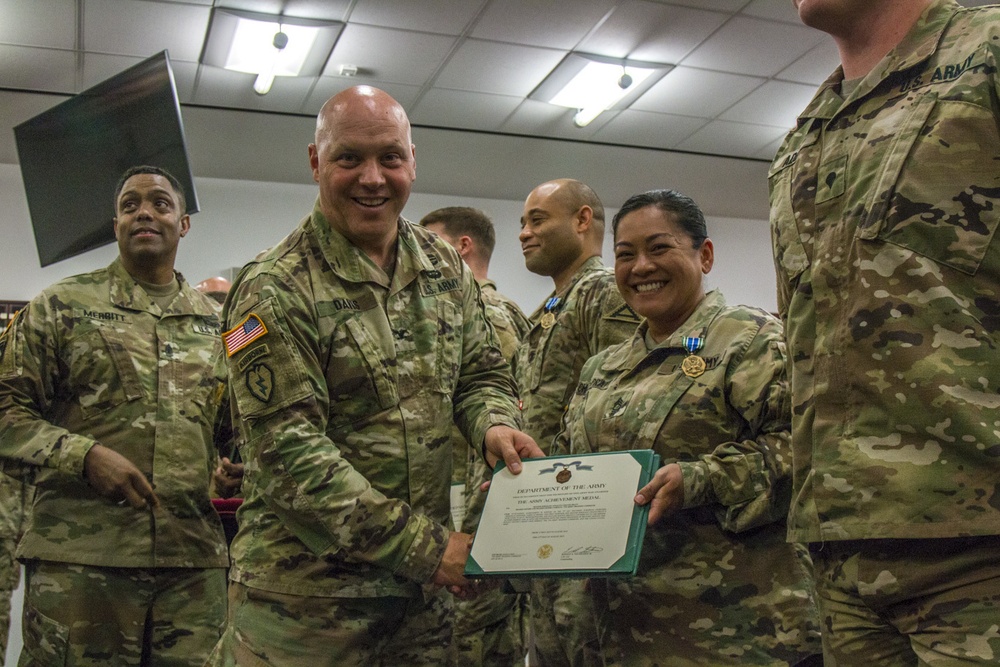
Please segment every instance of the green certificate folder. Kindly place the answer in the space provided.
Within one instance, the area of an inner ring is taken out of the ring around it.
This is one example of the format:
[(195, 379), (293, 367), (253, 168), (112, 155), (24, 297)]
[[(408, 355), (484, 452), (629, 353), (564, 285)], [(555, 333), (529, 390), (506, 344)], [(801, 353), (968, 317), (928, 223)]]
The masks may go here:
[(634, 576), (638, 565), (649, 507), (634, 504), (635, 493), (650, 481), (659, 466), (659, 456), (650, 449), (537, 458), (523, 461), (524, 467), (519, 475), (510, 474), (502, 462), (497, 465), (465, 572), (469, 578), (504, 577), (574, 577)]

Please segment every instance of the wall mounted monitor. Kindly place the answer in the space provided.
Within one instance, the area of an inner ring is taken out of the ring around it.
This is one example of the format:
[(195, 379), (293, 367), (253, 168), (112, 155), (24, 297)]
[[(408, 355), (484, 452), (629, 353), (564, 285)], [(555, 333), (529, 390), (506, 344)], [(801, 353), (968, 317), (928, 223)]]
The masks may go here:
[(199, 209), (188, 157), (176, 87), (167, 52), (163, 51), (15, 127), (14, 131), (20, 165), (41, 266), (46, 266), (103, 245), (113, 242), (114, 188), (121, 174), (131, 166), (145, 164), (162, 167), (175, 175), (184, 187), (188, 213), (196, 213)]

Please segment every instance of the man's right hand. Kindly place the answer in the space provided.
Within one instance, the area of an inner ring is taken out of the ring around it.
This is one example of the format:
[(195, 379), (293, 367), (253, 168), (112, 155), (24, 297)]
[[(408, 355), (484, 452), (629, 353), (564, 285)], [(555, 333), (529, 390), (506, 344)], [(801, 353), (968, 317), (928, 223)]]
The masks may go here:
[(466, 597), (471, 591), (469, 590), (471, 582), (463, 576), (465, 565), (471, 551), (472, 543), (472, 536), (468, 534), (451, 531), (445, 552), (439, 565), (432, 578), (432, 583), (441, 586), (447, 586), (452, 593), (461, 598)]
[(150, 483), (143, 474), (132, 462), (113, 450), (100, 444), (94, 444), (84, 458), (84, 475), (89, 484), (101, 495), (121, 504), (126, 502), (136, 509), (147, 507), (154, 508), (158, 506), (159, 502)]

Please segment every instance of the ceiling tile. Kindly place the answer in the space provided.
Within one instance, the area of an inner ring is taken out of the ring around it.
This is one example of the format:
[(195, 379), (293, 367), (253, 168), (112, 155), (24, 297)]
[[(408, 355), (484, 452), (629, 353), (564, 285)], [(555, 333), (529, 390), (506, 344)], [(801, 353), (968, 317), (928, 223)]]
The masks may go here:
[(564, 56), (565, 52), (470, 39), (464, 42), (452, 56), (440, 73), (435, 83), (435, 87), (507, 95), (527, 96), (549, 73)]
[(622, 111), (612, 120), (606, 124), (595, 134), (594, 139), (598, 141), (644, 147), (673, 148), (686, 139), (707, 123), (704, 119), (627, 109)]
[(805, 108), (816, 92), (815, 86), (775, 81), (768, 81), (722, 114), (720, 118), (725, 120), (790, 128), (795, 124), (798, 114)]
[(211, 9), (205, 7), (139, 0), (123, 3), (117, 0), (88, 0), (84, 5), (84, 46), (89, 51), (97, 51), (107, 54), (147, 57), (168, 48), (172, 60), (197, 61), (203, 45)]
[(649, 111), (706, 118), (714, 118), (763, 83), (765, 79), (685, 67), (676, 67), (631, 105), (631, 109), (642, 111)]
[(691, 7), (709, 10), (714, 10), (734, 13), (738, 11), (746, 4), (746, 0), (653, 0), (656, 2), (661, 2), (669, 4), (686, 6)]
[(76, 40), (76, 0), (34, 0), (27, 2), (23, 0), (0, 0), (0, 42), (12, 44), (67, 49), (74, 49)]
[(71, 94), (79, 91), (76, 81), (76, 56), (74, 52), (39, 48), (0, 45), (0, 88), (13, 88), (31, 91), (44, 91)]
[(627, 58), (659, 63), (675, 64), (722, 25), (728, 16), (724, 14), (637, 0), (627, 0), (619, 5), (610, 16), (577, 50), (617, 58)]
[(201, 66), (198, 82), (193, 98), (194, 103), (243, 109), (296, 113), (302, 107), (314, 80), (310, 77), (276, 77), (270, 92), (265, 95), (258, 95), (253, 90), (255, 75), (236, 72), (209, 66)]
[(565, 7), (557, 3), (538, 2), (538, 0), (493, 0), (476, 23), (471, 35), (480, 38), (561, 49), (573, 49), (601, 20), (616, 4), (611, 0), (574, 0), (573, 11), (568, 13)]
[(819, 44), (785, 69), (778, 73), (777, 78), (802, 83), (807, 83), (816, 86), (824, 82), (829, 75), (836, 69), (840, 62), (839, 53), (835, 44), (832, 39), (827, 38), (822, 40)]
[(786, 134), (785, 128), (756, 125), (717, 120), (709, 123), (676, 147), (681, 150), (720, 155), (754, 157), (765, 146)]
[(742, 11), (743, 14), (760, 18), (796, 24), (801, 25), (797, 12), (791, 0), (752, 0)]
[[(351, 64), (359, 67), (359, 74), (388, 82), (422, 85), (437, 71), (455, 44), (455, 37), (348, 24), (339, 38), (324, 72), (324, 76), (338, 76), (340, 65)], [(371, 47), (377, 44), (378, 48)]]
[(336, 77), (321, 77), (310, 94), (301, 112), (316, 115), (327, 100), (338, 92), (357, 85), (369, 85), (383, 90), (399, 102), (409, 114), (419, 96), (421, 90), (421, 86), (389, 83), (361, 76), (355, 77)]
[(572, 120), (575, 110), (570, 109), (534, 100), (527, 99), (522, 102), (502, 127), (502, 131), (518, 134), (535, 135), (547, 136), (556, 126), (568, 124), (572, 126)]
[(518, 97), (502, 96), (451, 90), (433, 89), (425, 93), (410, 116), (412, 122), (419, 125), (443, 127), (456, 127), (489, 131), (498, 131), (508, 116), (516, 109), (522, 98)]
[(417, 2), (410, 0), (358, 0), (357, 4), (350, 15), (350, 22), (387, 27), (454, 35), (462, 34), (470, 22), (475, 18), (483, 4), (482, 0), (421, 0)]
[[(277, 15), (283, 14), (292, 17), (331, 21), (344, 21), (350, 4), (350, 0), (219, 0), (216, 4), (220, 7)], [(206, 4), (211, 5), (213, 1), (209, 0)]]
[(731, 20), (683, 61), (684, 65), (729, 72), (761, 76), (772, 76), (792, 63), (824, 39), (823, 33), (802, 26), (738, 16)]

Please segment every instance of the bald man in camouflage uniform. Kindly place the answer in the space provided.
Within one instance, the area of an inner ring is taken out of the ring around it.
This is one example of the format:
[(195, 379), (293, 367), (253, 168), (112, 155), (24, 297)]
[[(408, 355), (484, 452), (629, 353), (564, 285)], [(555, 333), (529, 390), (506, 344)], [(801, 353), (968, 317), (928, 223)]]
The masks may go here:
[[(429, 213), (420, 220), (420, 225), (435, 232), (455, 249), (470, 268), (480, 288), (488, 320), (496, 331), (504, 359), (510, 360), (530, 325), (515, 302), (497, 291), (495, 283), (488, 279), (489, 266), (496, 240), (493, 223), (483, 211), (469, 207), (446, 207)], [(458, 601), (455, 606), (455, 618), (452, 647), (457, 665), (478, 665), (485, 667), (523, 665), (527, 648), (522, 621), (523, 596), (491, 588), (471, 600)], [(453, 429), (455, 444), (453, 479), (464, 485), (462, 518), (460, 528), (463, 532), (473, 533), (477, 530), (485, 502), (485, 495), (478, 489), (490, 476), (480, 454), (468, 445), (457, 429)]]
[(1000, 657), (1000, 448), (997, 444), (1000, 395), (1000, 151), (997, 65), (1000, 60), (1000, 8), (965, 9), (950, 0), (849, 3), (797, 0), (801, 20), (834, 36), (843, 65), (823, 84), (780, 149), (770, 170), (771, 218), (781, 313), (786, 323), (793, 404), (794, 495), (789, 520), (789, 537), (812, 545), (827, 661), (831, 665), (996, 664)]
[(189, 229), (182, 188), (173, 176), (155, 166), (128, 169), (117, 188), (114, 226), (120, 254), (107, 268), (67, 278), (46, 289), (28, 304), (0, 339), (0, 453), (7, 471), (17, 470), (36, 485), (29, 518), (17, 555), (26, 565), (22, 665), (202, 665), (220, 635), (225, 616), (225, 568), (228, 562), (220, 520), (209, 501), (209, 483), (219, 444), (229, 441), (218, 305), (194, 289), (173, 268), (179, 241)]
[(451, 635), (449, 590), (462, 595), (470, 586), (463, 576), (472, 536), (448, 530), (453, 421), (477, 450), (518, 470), (520, 455), (541, 455), (531, 438), (518, 431), (514, 382), (485, 315), (473, 276), (453, 248), (432, 233), (400, 217), (415, 177), (415, 154), (405, 110), (385, 92), (360, 85), (337, 94), (322, 107), (308, 155), (320, 195), (312, 211), (288, 237), (250, 263), (235, 281), (226, 309), (230, 329), (224, 336), (246, 474), (239, 532), (232, 544), (229, 626), (212, 665), (447, 665)]
[[(530, 317), (531, 328), (518, 350), (514, 366), (522, 403), (522, 416), (525, 429), (547, 454), (557, 433), (586, 358), (629, 338), (640, 320), (624, 302), (615, 285), (613, 273), (602, 265), (601, 256), (604, 232), (604, 207), (595, 192), (585, 184), (572, 179), (560, 179), (539, 185), (529, 194), (524, 206), (519, 237), (528, 270), (553, 278), (554, 290)], [(596, 647), (596, 633), (581, 580), (539, 580), (532, 585), (531, 620), (535, 652), (544, 667), (584, 663), (588, 647)]]

